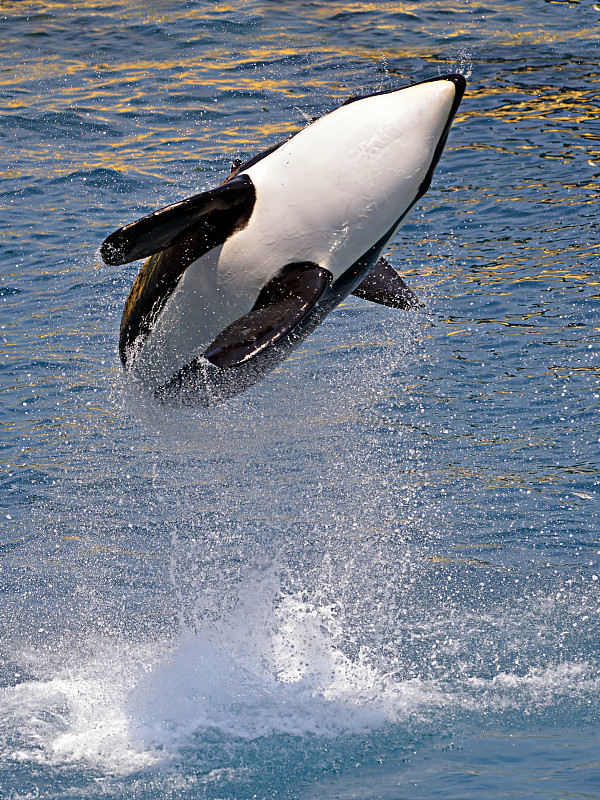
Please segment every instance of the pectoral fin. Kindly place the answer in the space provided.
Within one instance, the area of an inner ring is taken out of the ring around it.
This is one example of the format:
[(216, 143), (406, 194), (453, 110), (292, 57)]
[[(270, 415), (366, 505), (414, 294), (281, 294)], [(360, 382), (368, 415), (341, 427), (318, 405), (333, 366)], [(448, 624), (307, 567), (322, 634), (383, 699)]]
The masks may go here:
[(332, 279), (332, 275), (326, 270), (314, 264), (301, 263), (289, 265), (263, 288), (254, 307), (249, 313), (233, 322), (209, 345), (204, 354), (205, 358), (218, 367), (232, 367), (244, 363), (280, 340), (302, 321), (315, 305)]
[(195, 237), (201, 238), (203, 234), (212, 242), (223, 242), (235, 227), (244, 224), (251, 212), (255, 201), (255, 189), (248, 175), (240, 175), (207, 192), (203, 192), (185, 200), (168, 206), (119, 229), (106, 238), (100, 249), (101, 255), (106, 264), (114, 266), (150, 256), (178, 243), (193, 233)]
[(380, 258), (376, 264), (367, 276), (352, 294), (363, 299), (390, 307), (403, 309), (418, 308), (421, 304), (417, 296), (405, 283), (396, 271), (385, 258)]

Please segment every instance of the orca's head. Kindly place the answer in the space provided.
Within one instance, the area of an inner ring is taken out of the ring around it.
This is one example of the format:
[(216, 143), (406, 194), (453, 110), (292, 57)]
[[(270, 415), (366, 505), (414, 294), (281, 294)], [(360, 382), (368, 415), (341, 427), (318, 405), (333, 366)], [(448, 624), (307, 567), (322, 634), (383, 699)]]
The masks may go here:
[(360, 139), (355, 152), (366, 167), (371, 166), (375, 172), (381, 174), (382, 160), (389, 174), (386, 180), (396, 185), (401, 185), (407, 194), (412, 194), (414, 202), (426, 192), (445, 145), (450, 127), (466, 88), (466, 80), (462, 74), (448, 74), (398, 89), (388, 90), (349, 100), (336, 113), (340, 123), (342, 115), (347, 116), (347, 124), (353, 128)]
[(264, 157), (241, 167), (256, 189), (256, 204), (248, 227), (229, 246), (229, 252), (235, 252), (240, 264), (261, 264), (260, 273), (271, 279), (283, 264), (310, 261), (328, 270), (336, 281), (359, 258), (380, 242), (382, 247), (394, 234), (414, 204), (427, 190), (445, 144), (449, 129), (465, 89), (465, 78), (460, 75), (448, 75), (400, 89), (382, 92), (351, 100), (309, 125)]

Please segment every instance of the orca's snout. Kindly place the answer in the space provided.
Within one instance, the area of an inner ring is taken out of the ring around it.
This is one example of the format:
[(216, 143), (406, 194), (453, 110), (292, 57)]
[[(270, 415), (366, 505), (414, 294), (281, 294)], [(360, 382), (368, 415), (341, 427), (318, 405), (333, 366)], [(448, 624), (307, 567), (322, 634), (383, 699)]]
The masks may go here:
[(456, 73), (449, 74), (440, 76), (437, 80), (446, 80), (450, 81), (454, 84), (457, 97), (459, 102), (462, 98), (463, 95), (466, 88), (466, 80), (463, 74)]
[(466, 78), (461, 73), (449, 73), (451, 74), (442, 75), (422, 81), (413, 86), (417, 86), (430, 83), (438, 83), (447, 81), (453, 84), (454, 88), (454, 98), (450, 112), (450, 120), (451, 122), (461, 101), (466, 89)]
[[(439, 161), (446, 143), (451, 125), (466, 89), (466, 78), (460, 73), (451, 73), (426, 80), (414, 85), (416, 87), (426, 84), (442, 84), (446, 82), (453, 84), (454, 90), (452, 100), (448, 94), (446, 100), (442, 103), (443, 117), (439, 119), (437, 124), (442, 123), (442, 127), (438, 131), (438, 140), (429, 167), (417, 193), (418, 200), (429, 188), (433, 174)], [(406, 87), (409, 92), (412, 87)]]
[(466, 79), (462, 74), (456, 73), (440, 76), (439, 80), (444, 80), (449, 81), (454, 84), (455, 94), (454, 101), (450, 116), (453, 118), (465, 92), (466, 88)]

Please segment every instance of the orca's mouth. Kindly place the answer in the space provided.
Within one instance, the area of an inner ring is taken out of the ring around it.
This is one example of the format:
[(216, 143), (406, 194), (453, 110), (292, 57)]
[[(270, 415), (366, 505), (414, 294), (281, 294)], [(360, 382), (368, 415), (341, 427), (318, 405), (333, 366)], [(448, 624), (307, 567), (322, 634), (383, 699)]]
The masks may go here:
[(458, 73), (454, 73), (433, 78), (420, 82), (421, 84), (446, 80), (452, 82), (455, 88), (455, 96), (445, 125), (433, 155), (432, 161), (423, 181), (419, 188), (415, 202), (419, 199), (426, 193), (430, 186), (433, 175), (445, 147), (449, 132), (451, 126), (465, 91), (466, 87), (466, 80), (464, 76)]

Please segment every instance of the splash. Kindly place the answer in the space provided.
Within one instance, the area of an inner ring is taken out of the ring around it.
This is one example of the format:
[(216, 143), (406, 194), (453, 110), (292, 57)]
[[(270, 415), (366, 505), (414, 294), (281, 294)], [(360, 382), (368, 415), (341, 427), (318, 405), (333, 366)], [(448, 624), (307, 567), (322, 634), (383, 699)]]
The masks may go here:
[[(288, 593), (273, 575), (245, 585), (235, 609), (217, 621), (194, 630), (186, 625), (170, 640), (133, 644), (102, 641), (87, 642), (86, 657), (75, 658), (71, 650), (69, 670), (58, 666), (65, 653), (57, 654), (54, 663), (29, 655), (29, 672), (47, 673), (1, 690), (4, 762), (58, 765), (82, 763), (121, 776), (179, 761), (191, 746), (202, 761), (205, 780), (226, 781), (228, 769), (239, 775), (247, 742), (275, 742), (283, 735), (299, 742), (317, 738), (324, 742), (371, 736), (377, 731), (391, 731), (398, 742), (434, 726), (456, 725), (461, 715), (483, 714), (489, 722), (511, 712), (543, 715), (563, 702), (595, 704), (600, 688), (597, 665), (581, 660), (559, 660), (521, 670), (505, 668), (490, 676), (484, 675), (473, 652), (468, 663), (470, 644), (469, 619), (437, 653), (439, 663), (449, 656), (449, 666), (427, 676), (407, 676), (406, 665), (383, 664), (376, 640), (352, 652), (349, 625), (342, 606), (300, 592)], [(510, 619), (501, 611), (487, 621), (493, 629), (509, 624), (504, 636), (514, 640), (520, 635), (518, 614)], [(427, 635), (427, 622), (423, 620), (420, 636)], [(383, 618), (382, 625), (389, 627), (392, 620)]]
[[(153, 646), (131, 647), (96, 641), (87, 643), (92, 649), (88, 658), (67, 668), (60, 668), (55, 659), (43, 664), (30, 654), (22, 654), (30, 659), (29, 670), (50, 673), (0, 690), (3, 712), (1, 721), (3, 746), (2, 759), (6, 762), (32, 762), (42, 765), (60, 765), (83, 762), (113, 773), (122, 774), (148, 767), (157, 761), (157, 756), (146, 748), (139, 748), (131, 736), (131, 721), (126, 710), (126, 699), (158, 654)], [(77, 661), (72, 651), (67, 657)]]

